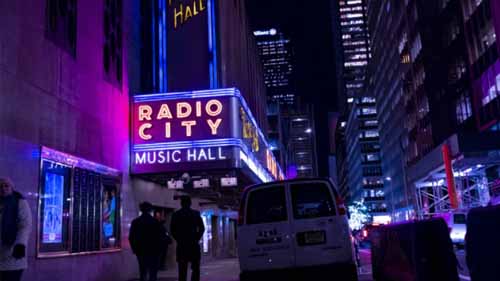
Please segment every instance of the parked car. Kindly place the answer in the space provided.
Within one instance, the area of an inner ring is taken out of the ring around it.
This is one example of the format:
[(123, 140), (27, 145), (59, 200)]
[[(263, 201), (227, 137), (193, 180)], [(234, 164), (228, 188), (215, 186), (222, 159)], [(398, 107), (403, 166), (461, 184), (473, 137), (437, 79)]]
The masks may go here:
[(371, 235), (373, 230), (374, 230), (381, 225), (375, 224), (365, 224), (359, 231), (357, 237), (361, 248), (367, 248), (371, 247)]
[(451, 212), (441, 213), (433, 216), (443, 218), (446, 222), (448, 226), (450, 232), (450, 236), (454, 244), (462, 246), (465, 241), (465, 236), (467, 229), (466, 225), (467, 215), (466, 211), (455, 211)]
[[(278, 278), (278, 280), (290, 280), (285, 277), (289, 275), (295, 278), (303, 274), (310, 280), (318, 280), (335, 276), (340, 280), (357, 280), (357, 270), (354, 251), (345, 206), (333, 184), (330, 180), (320, 179), (300, 179), (255, 185), (247, 188), (243, 193), (239, 216), (238, 239), (239, 260), (241, 272), (240, 281)], [(317, 278), (311, 279), (313, 275), (321, 272)]]

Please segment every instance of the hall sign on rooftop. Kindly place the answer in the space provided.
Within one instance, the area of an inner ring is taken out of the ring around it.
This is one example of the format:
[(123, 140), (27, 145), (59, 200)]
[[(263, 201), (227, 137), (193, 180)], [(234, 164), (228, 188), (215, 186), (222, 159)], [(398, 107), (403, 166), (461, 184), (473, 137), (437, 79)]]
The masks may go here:
[(173, 23), (174, 29), (176, 29), (203, 13), (207, 10), (207, 0), (190, 0), (184, 1), (180, 0), (174, 1), (176, 0), (168, 0), (169, 8), (171, 12)]

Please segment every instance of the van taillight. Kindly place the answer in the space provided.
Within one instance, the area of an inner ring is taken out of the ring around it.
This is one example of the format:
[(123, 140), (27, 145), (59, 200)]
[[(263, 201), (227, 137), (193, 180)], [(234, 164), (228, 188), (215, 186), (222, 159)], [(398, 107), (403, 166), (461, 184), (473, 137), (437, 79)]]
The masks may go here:
[(344, 201), (339, 197), (340, 196), (336, 197), (336, 202), (339, 214), (340, 215), (346, 215), (347, 213), (346, 208), (344, 204)]

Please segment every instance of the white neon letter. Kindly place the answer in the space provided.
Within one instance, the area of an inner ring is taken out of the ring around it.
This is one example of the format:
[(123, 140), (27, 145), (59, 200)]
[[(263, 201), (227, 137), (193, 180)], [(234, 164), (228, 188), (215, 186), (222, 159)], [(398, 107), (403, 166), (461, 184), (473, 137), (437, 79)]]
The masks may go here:
[(172, 152), (172, 159), (175, 163), (179, 163), (181, 160), (182, 159), (178, 156), (182, 153), (180, 152), (182, 151), (176, 150)]
[(166, 118), (171, 119), (173, 118), (170, 110), (167, 104), (162, 104), (162, 105), (159, 111), (157, 116), (157, 120), (160, 120)]
[[(218, 100), (217, 100), (214, 99), (207, 102), (205, 110), (206, 110), (207, 114), (213, 117), (220, 115), (223, 109), (223, 107), (222, 103)], [(212, 110), (212, 106), (216, 106), (216, 110)]]
[(217, 135), (217, 132), (218, 128), (220, 125), (222, 121), (223, 120), (219, 118), (219, 120), (218, 118), (215, 122), (215, 124), (212, 120), (208, 119), (207, 122), (211, 129), (212, 136), (213, 135)]
[(151, 106), (147, 105), (142, 105), (140, 106), (139, 107), (139, 121), (147, 120), (149, 121), (151, 120), (152, 110)]
[(192, 137), (192, 131), (191, 127), (196, 125), (196, 121), (184, 121), (180, 124), (185, 127), (186, 127), (186, 136), (190, 137), (191, 135)]
[(153, 127), (152, 124), (148, 123), (145, 123), (139, 127), (139, 134), (140, 138), (144, 140), (148, 140), (152, 139), (152, 136), (150, 134), (146, 134), (145, 131), (147, 129), (151, 129)]
[(166, 138), (170, 138), (171, 136), (171, 124), (170, 122), (166, 122), (165, 125), (165, 136)]
[(177, 104), (177, 118), (186, 118), (190, 116), (192, 112), (192, 108), (190, 104), (185, 102), (181, 102)]

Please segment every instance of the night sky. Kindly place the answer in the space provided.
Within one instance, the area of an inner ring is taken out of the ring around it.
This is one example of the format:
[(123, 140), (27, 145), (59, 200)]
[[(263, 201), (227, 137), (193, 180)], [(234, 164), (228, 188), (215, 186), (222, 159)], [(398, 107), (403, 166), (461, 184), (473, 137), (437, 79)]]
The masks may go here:
[(337, 85), (335, 69), (335, 50), (333, 46), (332, 18), (330, 12), (330, 0), (317, 0), (313, 1), (299, 0), (249, 0), (247, 6), (250, 21), (254, 29), (268, 28), (276, 26), (291, 35), (295, 49), (297, 86), (298, 94), (304, 102), (311, 103), (315, 106), (315, 121), (317, 137), (319, 172), (320, 176), (328, 176), (327, 156), (329, 151), (327, 115), (329, 111), (337, 112), (339, 108), (337, 98)]

